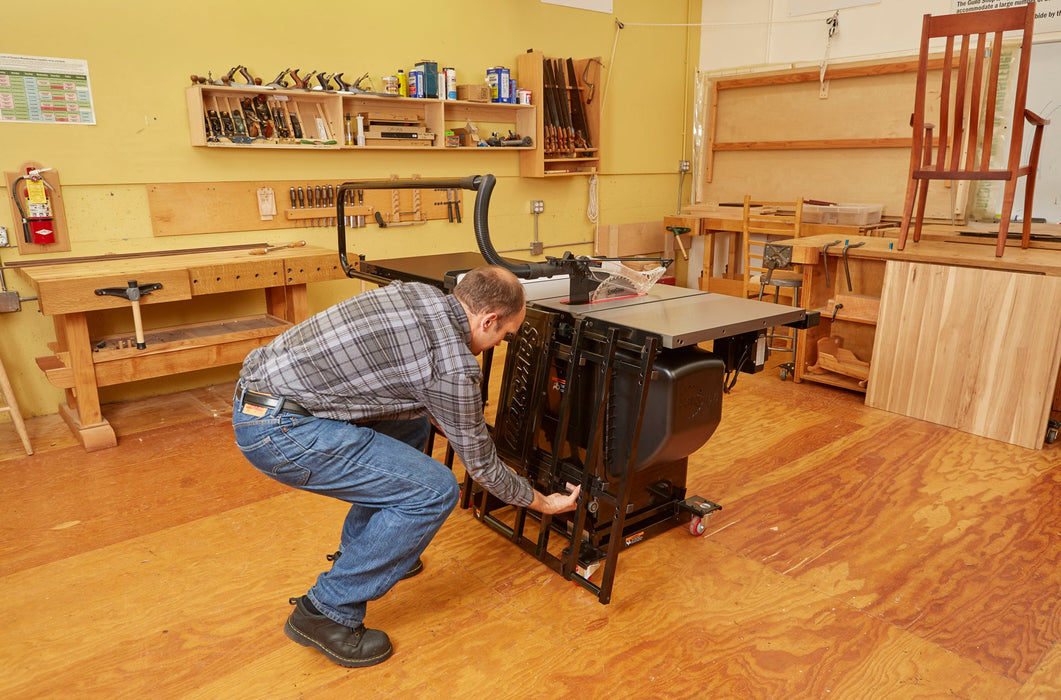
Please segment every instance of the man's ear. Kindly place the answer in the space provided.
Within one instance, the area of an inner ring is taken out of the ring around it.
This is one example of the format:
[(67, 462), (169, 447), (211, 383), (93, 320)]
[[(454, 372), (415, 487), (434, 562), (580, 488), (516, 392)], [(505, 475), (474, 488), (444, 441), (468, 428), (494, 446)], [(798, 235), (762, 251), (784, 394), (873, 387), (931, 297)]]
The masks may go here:
[(498, 315), (494, 312), (490, 312), (483, 315), (480, 320), (480, 326), (483, 331), (488, 331), (490, 327), (498, 322)]

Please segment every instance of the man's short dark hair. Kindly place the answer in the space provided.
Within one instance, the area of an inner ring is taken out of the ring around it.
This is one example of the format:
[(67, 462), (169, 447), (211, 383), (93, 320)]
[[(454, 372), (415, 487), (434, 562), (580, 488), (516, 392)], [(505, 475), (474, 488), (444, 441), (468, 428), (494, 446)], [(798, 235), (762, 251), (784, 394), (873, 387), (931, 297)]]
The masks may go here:
[(496, 313), (501, 320), (519, 312), (525, 305), (525, 299), (522, 285), (519, 280), (511, 271), (499, 266), (484, 266), (469, 271), (454, 288), (453, 294), (468, 310), (475, 314)]

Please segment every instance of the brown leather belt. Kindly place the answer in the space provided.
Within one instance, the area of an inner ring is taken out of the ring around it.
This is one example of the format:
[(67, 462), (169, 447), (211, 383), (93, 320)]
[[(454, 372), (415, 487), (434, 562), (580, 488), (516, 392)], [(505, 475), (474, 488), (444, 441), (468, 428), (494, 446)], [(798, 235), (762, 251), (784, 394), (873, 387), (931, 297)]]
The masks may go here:
[(281, 411), (304, 416), (312, 416), (312, 413), (291, 399), (281, 398), (275, 397), (271, 395), (245, 390), (241, 403), (269, 409), (277, 408)]

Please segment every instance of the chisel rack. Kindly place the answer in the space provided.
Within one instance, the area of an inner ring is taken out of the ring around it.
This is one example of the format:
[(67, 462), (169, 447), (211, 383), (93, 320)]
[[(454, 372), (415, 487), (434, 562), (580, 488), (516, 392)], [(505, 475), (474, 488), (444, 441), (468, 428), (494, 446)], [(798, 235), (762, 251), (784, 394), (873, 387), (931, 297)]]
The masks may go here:
[[(313, 180), (271, 181), (155, 183), (147, 185), (149, 207), (154, 235), (161, 236), (299, 228), (336, 228), (334, 193), (341, 181)], [(378, 226), (377, 214), (385, 225), (415, 226), (431, 220), (458, 223), (464, 215), (462, 190), (437, 190), (426, 187), (422, 189), (365, 189), (358, 202), (346, 202), (346, 215), (363, 217), (363, 221), (347, 221), (348, 226)], [(263, 217), (259, 205), (259, 198), (262, 191), (268, 192), (275, 207), (275, 214)]]
[(536, 112), (534, 142), (540, 146), (532, 152), (520, 153), (520, 174), (525, 177), (544, 177), (592, 174), (600, 171), (601, 107), (603, 85), (601, 78), (602, 63), (599, 58), (575, 59), (557, 59), (546, 57), (539, 50), (520, 54), (517, 61), (519, 86), (531, 90)]

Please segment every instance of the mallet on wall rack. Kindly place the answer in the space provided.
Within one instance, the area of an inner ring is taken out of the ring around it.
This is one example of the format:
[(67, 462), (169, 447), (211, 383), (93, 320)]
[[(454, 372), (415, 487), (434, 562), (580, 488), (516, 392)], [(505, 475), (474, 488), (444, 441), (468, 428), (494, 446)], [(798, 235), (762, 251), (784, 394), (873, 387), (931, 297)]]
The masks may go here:
[(101, 296), (107, 295), (125, 298), (131, 302), (133, 314), (135, 336), (137, 349), (146, 349), (140, 309), (140, 298), (152, 291), (163, 288), (161, 283), (153, 283), (138, 285), (135, 280), (130, 280), (126, 288), (115, 287), (98, 289), (94, 290), (96, 295)]

